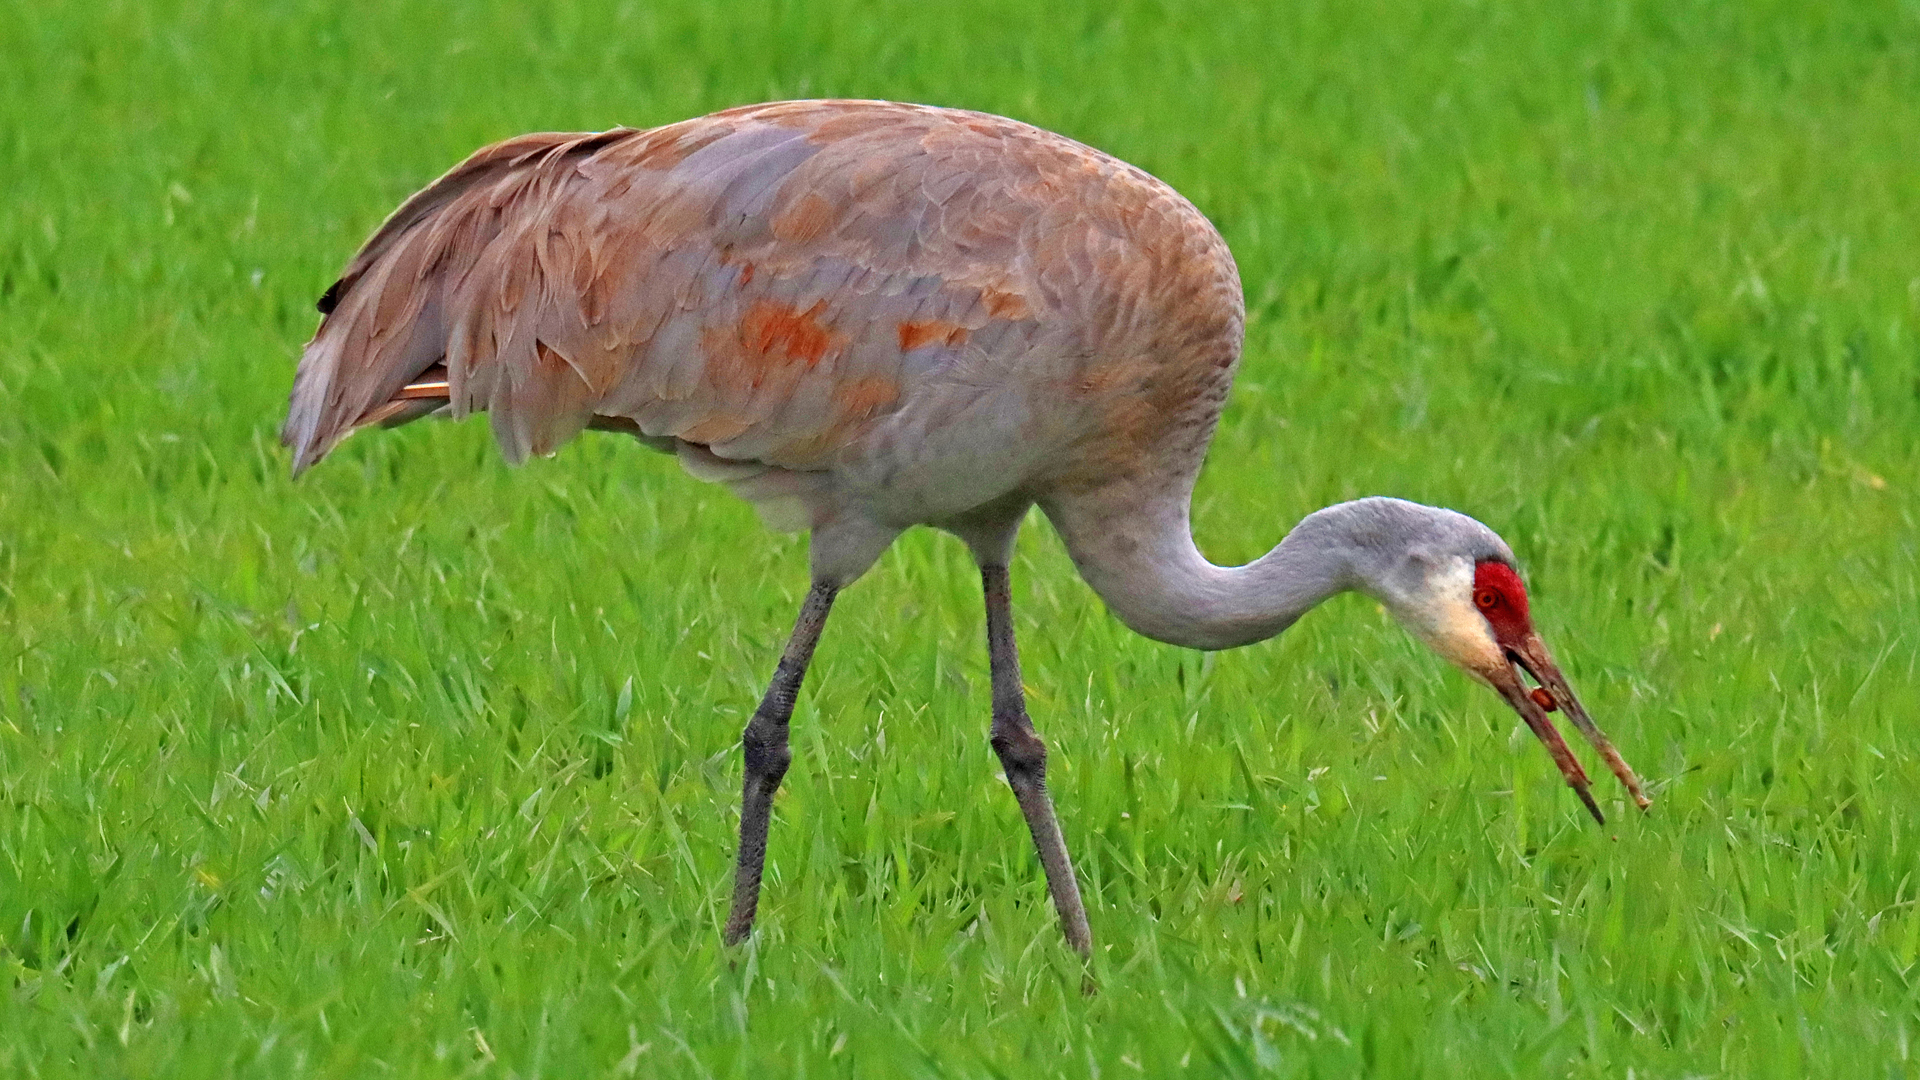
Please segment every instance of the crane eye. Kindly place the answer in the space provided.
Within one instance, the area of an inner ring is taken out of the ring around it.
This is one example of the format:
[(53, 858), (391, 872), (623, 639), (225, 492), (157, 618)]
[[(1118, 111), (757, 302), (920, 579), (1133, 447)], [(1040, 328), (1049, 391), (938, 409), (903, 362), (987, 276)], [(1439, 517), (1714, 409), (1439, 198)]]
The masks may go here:
[(1500, 596), (1496, 591), (1489, 589), (1483, 589), (1476, 592), (1474, 599), (1477, 607), (1484, 611), (1491, 610), (1499, 604)]

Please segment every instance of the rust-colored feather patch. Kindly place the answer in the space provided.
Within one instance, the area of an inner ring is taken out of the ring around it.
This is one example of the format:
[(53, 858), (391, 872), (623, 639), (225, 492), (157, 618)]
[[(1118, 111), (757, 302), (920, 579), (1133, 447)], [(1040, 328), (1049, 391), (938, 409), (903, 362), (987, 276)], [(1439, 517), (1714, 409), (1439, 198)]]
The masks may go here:
[(841, 422), (856, 423), (868, 419), (898, 399), (899, 384), (891, 379), (875, 375), (850, 381), (836, 390), (834, 400)]
[(931, 344), (940, 343), (953, 348), (965, 344), (970, 332), (963, 326), (943, 320), (903, 321), (898, 326), (898, 340), (901, 351), (906, 352)]
[(820, 300), (804, 311), (792, 305), (760, 298), (750, 306), (740, 322), (740, 340), (749, 350), (770, 358), (777, 357), (791, 361), (801, 361), (812, 367), (836, 344), (836, 336), (819, 319), (826, 310), (826, 300)]
[(1006, 291), (991, 287), (981, 289), (980, 302), (992, 318), (1014, 321), (1025, 320), (1031, 316), (1031, 310), (1025, 297), (1017, 293)]
[(809, 192), (796, 200), (771, 221), (771, 231), (777, 240), (794, 244), (810, 244), (828, 230), (835, 217), (833, 206), (817, 193)]

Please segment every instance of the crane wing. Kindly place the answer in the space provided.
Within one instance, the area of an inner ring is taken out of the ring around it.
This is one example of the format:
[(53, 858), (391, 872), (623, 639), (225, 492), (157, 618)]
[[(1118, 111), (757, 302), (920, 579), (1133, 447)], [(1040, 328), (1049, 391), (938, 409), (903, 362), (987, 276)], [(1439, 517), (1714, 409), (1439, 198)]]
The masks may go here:
[(551, 451), (596, 419), (629, 422), (645, 435), (703, 445), (720, 457), (799, 469), (822, 468), (857, 434), (901, 404), (916, 381), (964, 367), (967, 357), (1018, 349), (1035, 334), (1045, 275), (1032, 272), (1031, 247), (1056, 213), (1060, 148), (1097, 157), (1078, 145), (998, 117), (876, 102), (797, 102), (732, 110), (649, 131), (528, 135), (484, 148), (401, 206), (370, 239), (322, 300), (323, 323), (301, 357), (282, 439), (294, 449), (296, 473), (315, 463), (356, 426), (427, 410), (396, 395), (441, 363), (453, 415), (485, 410), (508, 460)]

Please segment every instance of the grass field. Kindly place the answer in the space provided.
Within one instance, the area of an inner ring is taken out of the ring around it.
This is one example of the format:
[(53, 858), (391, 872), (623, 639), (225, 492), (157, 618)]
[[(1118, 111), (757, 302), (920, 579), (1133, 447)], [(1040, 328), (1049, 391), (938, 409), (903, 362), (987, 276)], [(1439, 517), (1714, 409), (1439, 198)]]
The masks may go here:
[[(0, 1076), (1221, 1076), (1920, 1077), (1920, 169), (1920, 6), (1904, 3), (1076, 3), (774, 2), (725, 7), (0, 1)], [(913, 533), (840, 603), (795, 720), (796, 764), (777, 805), (760, 936), (737, 954), (719, 945), (737, 812), (737, 738), (805, 591), (804, 539), (763, 534), (747, 508), (622, 438), (592, 436), (519, 471), (500, 465), (481, 422), (362, 435), (296, 486), (274, 436), (315, 297), (386, 210), (479, 144), (526, 130), (657, 124), (744, 101), (806, 96), (885, 96), (998, 111), (1067, 133), (1164, 176), (1217, 221), (1239, 258), (1251, 310), (1246, 361), (1198, 494), (1197, 532), (1216, 562), (1255, 557), (1312, 507), (1382, 492), (1459, 507), (1501, 530), (1526, 563), (1539, 622), (1597, 717), (1657, 789), (1651, 814), (1632, 814), (1602, 778), (1611, 825), (1595, 829), (1515, 718), (1356, 597), (1337, 600), (1273, 643), (1207, 656), (1138, 640), (1105, 613), (1037, 519), (1013, 568), (1028, 685), (1092, 916), (1100, 994), (1086, 999), (987, 739), (988, 695), (977, 578), (956, 541)]]

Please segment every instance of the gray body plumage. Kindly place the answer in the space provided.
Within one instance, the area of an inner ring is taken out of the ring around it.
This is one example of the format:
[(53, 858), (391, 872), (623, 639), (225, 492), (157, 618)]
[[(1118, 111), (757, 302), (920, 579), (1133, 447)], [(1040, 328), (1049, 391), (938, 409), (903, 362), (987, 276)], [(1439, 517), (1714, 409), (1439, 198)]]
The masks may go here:
[(1070, 503), (1118, 483), (1196, 470), (1238, 362), (1243, 311), (1237, 271), (1222, 239), (1189, 202), (1144, 172), (1052, 133), (984, 114), (880, 102), (792, 102), (736, 109), (649, 131), (526, 136), (484, 149), (406, 203), (372, 238), (328, 295), (326, 318), (302, 358), (283, 435), (305, 469), (357, 426), (408, 418), (422, 409), (394, 398), (430, 370), (441, 370), (450, 414), (486, 411), (509, 460), (550, 452), (586, 426), (619, 427), (679, 453), (695, 472), (728, 483), (778, 524), (812, 530), (815, 576), (851, 582), (904, 527), (935, 523), (986, 539), (1039, 499)]

